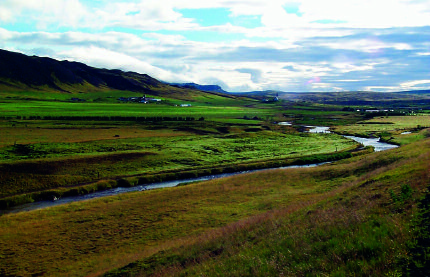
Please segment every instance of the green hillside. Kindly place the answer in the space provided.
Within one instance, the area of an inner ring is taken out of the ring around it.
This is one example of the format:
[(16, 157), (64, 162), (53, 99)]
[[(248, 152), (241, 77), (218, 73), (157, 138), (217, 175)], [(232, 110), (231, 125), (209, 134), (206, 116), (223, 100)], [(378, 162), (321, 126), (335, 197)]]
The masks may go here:
[(95, 276), (114, 269), (107, 276), (320, 276), (399, 276), (403, 274), (413, 276), (426, 276), (428, 272), (428, 209), (430, 140), (427, 139), (386, 152), (357, 157), (317, 168), (278, 170), (249, 174), (168, 189), (132, 193), (90, 201), (70, 204), (37, 211), (0, 216), (0, 231), (2, 260), (0, 274), (7, 276), (33, 275), (56, 276)]

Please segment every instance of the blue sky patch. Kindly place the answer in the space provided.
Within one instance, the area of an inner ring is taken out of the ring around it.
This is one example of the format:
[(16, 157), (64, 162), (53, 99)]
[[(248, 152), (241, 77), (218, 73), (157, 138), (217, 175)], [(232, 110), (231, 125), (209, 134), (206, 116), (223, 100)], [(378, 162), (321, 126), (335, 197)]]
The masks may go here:
[(301, 16), (304, 14), (301, 12), (300, 11), (300, 4), (298, 3), (288, 3), (283, 6), (287, 13), (294, 14), (295, 14), (300, 17)]
[(178, 10), (178, 12), (182, 14), (185, 18), (191, 18), (195, 20), (195, 22), (202, 26), (210, 26), (223, 25), (231, 21), (229, 16), (230, 12), (228, 9), (222, 8), (214, 8), (212, 9), (186, 9)]

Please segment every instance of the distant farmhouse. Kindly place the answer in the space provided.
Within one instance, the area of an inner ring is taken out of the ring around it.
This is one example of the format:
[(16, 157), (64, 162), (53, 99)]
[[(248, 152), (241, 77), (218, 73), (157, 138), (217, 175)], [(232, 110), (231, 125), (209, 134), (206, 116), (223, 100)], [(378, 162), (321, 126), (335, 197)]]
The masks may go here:
[(161, 99), (145, 97), (147, 96), (145, 95), (142, 97), (122, 97), (118, 98), (119, 101), (126, 102), (134, 102), (141, 103), (156, 102), (160, 102), (163, 100)]
[(264, 103), (271, 102), (277, 102), (279, 101), (279, 97), (277, 92), (276, 95), (274, 98), (270, 99), (266, 98), (262, 100), (264, 101), (261, 102), (266, 102)]
[[(370, 113), (375, 113), (384, 112), (388, 112), (389, 110), (385, 109), (384, 110), (376, 109), (370, 110), (372, 109), (368, 109), (366, 110), (365, 111), (365, 112)], [(390, 110), (390, 111), (394, 111), (392, 110)]]
[(83, 99), (77, 98), (74, 97), (70, 99), (70, 101), (75, 102), (84, 102), (87, 100)]

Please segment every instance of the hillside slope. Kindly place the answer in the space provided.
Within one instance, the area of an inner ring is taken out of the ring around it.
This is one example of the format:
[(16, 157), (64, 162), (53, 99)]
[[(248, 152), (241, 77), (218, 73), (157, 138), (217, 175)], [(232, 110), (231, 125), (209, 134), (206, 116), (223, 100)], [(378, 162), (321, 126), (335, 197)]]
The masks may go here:
[(0, 265), (0, 276), (98, 276), (112, 269), (106, 276), (376, 276), (401, 276), (402, 272), (411, 276), (428, 276), (429, 260), (428, 206), (430, 179), (430, 140), (427, 139), (395, 149), (352, 158), (328, 165), (312, 168), (271, 170), (180, 186), (174, 188), (137, 192), (34, 211), (0, 216), (0, 251), (3, 261)]
[(145, 74), (141, 74), (134, 72), (125, 72), (121, 70), (113, 70), (94, 68), (79, 62), (61, 61), (46, 57), (28, 56), (23, 54), (2, 50), (0, 48), (0, 91), (7, 92), (33, 91), (48, 92), (73, 93), (87, 93), (101, 91), (127, 91), (173, 98), (184, 99), (191, 99), (196, 96), (203, 96), (209, 94), (232, 98), (234, 96), (216, 92), (203, 92), (197, 88), (172, 86), (168, 84), (161, 82)]
[(275, 197), (275, 202), (264, 202), (267, 211), (211, 231), (184, 245), (159, 252), (103, 275), (107, 277), (120, 276), (429, 276), (429, 193), (429, 139), (394, 150), (343, 161), (330, 166), (296, 171), (279, 171), (258, 173), (247, 177), (241, 176), (227, 182), (230, 193), (238, 186), (246, 187), (246, 193), (259, 194), (262, 188), (288, 186), (295, 189), (315, 185), (320, 187), (315, 194), (298, 195), (282, 208), (272, 208), (286, 196)]
[(29, 88), (45, 90), (50, 89), (71, 92), (74, 85), (77, 89), (82, 85), (81, 89), (85, 89), (85, 87), (89, 90), (93, 89), (108, 88), (118, 90), (143, 91), (163, 86), (163, 84), (155, 79), (145, 74), (141, 74), (130, 72), (124, 72), (120, 70), (115, 70), (99, 69), (88, 66), (82, 63), (65, 61), (58, 61), (54, 59), (34, 56), (30, 57), (23, 54), (0, 50), (0, 82), (5, 86), (9, 86), (18, 89)]

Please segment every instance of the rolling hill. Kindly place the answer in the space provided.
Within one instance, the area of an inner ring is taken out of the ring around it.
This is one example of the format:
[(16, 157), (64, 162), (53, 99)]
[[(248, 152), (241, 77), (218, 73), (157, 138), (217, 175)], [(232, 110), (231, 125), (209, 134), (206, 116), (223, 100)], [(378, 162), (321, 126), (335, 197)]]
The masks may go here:
[(183, 86), (173, 86), (159, 81), (145, 74), (141, 74), (134, 72), (127, 72), (120, 70), (114, 70), (95, 68), (79, 62), (63, 61), (59, 61), (51, 58), (25, 55), (0, 49), (0, 91), (8, 92), (31, 91), (49, 92), (72, 93), (87, 93), (105, 91), (128, 91), (178, 99), (191, 99), (196, 96), (201, 96), (209, 93), (232, 98), (233, 96), (214, 91), (208, 92), (204, 92), (197, 87)]

